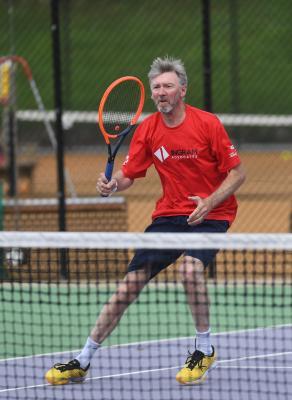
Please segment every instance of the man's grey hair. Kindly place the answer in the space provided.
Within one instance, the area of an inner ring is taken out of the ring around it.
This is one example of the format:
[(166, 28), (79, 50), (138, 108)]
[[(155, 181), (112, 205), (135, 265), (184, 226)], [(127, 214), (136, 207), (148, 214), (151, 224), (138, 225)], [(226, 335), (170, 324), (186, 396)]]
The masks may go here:
[(165, 56), (167, 57), (161, 58), (159, 57), (154, 60), (150, 68), (148, 75), (150, 85), (152, 80), (161, 74), (167, 72), (175, 72), (177, 75), (179, 79), (180, 85), (185, 86), (187, 86), (187, 76), (183, 62), (179, 59), (175, 59), (171, 57)]

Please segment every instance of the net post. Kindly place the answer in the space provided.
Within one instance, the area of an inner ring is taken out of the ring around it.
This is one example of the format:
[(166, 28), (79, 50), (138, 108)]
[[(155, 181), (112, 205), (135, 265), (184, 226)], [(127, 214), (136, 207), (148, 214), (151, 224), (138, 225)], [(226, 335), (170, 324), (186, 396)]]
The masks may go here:
[[(0, 181), (0, 231), (3, 231), (4, 225), (4, 218), (3, 199), (3, 183), (1, 179)], [(4, 254), (5, 254), (4, 250), (1, 246), (0, 251), (0, 281), (5, 280), (7, 277), (7, 272), (5, 268), (4, 258)]]
[(206, 111), (212, 111), (212, 77), (211, 54), (211, 25), (210, 18), (211, 14), (210, 9), (210, 0), (202, 0), (202, 22), (203, 54), (203, 68), (204, 90), (204, 103)]
[(291, 203), (290, 209), (289, 222), (289, 232), (292, 233), (292, 201)]
[(59, 253), (60, 255), (60, 272), (61, 278), (65, 279), (69, 279), (69, 272), (68, 253), (66, 248), (62, 248)]
[(17, 197), (17, 164), (16, 160), (17, 156), (17, 132), (16, 109), (16, 79), (15, 75), (16, 69), (16, 65), (13, 61), (13, 59), (3, 58), (0, 65), (0, 102), (3, 106), (3, 149), (7, 155), (8, 177), (9, 184), (8, 195), (11, 197)]
[(208, 269), (208, 277), (211, 279), (215, 279), (216, 277), (216, 259), (214, 260), (209, 264)]
[(240, 112), (240, 84), (239, 65), (240, 61), (239, 56), (239, 9), (238, 0), (229, 0), (229, 6), (230, 28), (230, 50), (231, 54), (230, 63), (230, 70), (231, 90), (230, 95), (231, 97), (230, 108), (233, 114), (236, 114)]
[[(203, 57), (203, 69), (204, 91), (204, 102), (205, 110), (211, 112), (213, 107), (212, 94), (212, 71), (211, 48), (211, 0), (202, 0), (202, 21)], [(208, 267), (208, 275), (210, 279), (216, 279), (216, 260), (213, 260)]]
[(16, 126), (15, 111), (11, 107), (8, 112), (8, 148), (9, 156), (8, 154), (9, 170), (9, 186), (8, 195), (13, 198), (17, 196), (17, 178), (16, 155)]
[[(59, 0), (51, 0), (51, 21), (52, 41), (53, 63), (54, 85), (54, 97), (56, 121), (57, 154), (58, 193), (59, 207), (59, 231), (66, 231), (66, 216), (65, 193), (64, 157), (63, 129), (62, 118), (62, 93), (61, 70), (60, 38), (59, 31)], [(67, 254), (66, 249), (60, 249), (60, 261), (61, 265), (60, 270), (61, 276), (66, 279), (68, 275)]]

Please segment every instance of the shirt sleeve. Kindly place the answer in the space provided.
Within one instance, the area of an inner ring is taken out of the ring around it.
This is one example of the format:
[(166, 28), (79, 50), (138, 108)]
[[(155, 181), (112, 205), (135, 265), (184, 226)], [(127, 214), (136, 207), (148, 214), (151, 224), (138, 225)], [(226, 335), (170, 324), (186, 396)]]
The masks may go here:
[(122, 167), (122, 171), (125, 176), (131, 179), (134, 179), (146, 176), (147, 169), (150, 167), (153, 161), (151, 152), (147, 143), (147, 137), (148, 125), (146, 122), (145, 124), (141, 123), (136, 130), (131, 142), (128, 154), (126, 157)]
[(214, 124), (211, 131), (211, 141), (212, 151), (217, 159), (218, 163), (218, 168), (220, 172), (226, 172), (240, 164), (241, 162), (240, 158), (235, 147), (231, 141), (224, 127), (220, 121), (216, 118), (215, 126)]

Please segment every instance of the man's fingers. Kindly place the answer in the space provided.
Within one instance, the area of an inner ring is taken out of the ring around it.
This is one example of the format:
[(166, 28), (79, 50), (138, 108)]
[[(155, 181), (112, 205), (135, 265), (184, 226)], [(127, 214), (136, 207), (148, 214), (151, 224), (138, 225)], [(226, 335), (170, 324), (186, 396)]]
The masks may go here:
[(197, 206), (193, 212), (194, 213), (191, 213), (187, 221), (189, 225), (196, 225), (203, 222), (204, 220), (205, 210), (205, 206), (202, 198), (198, 196), (189, 196), (188, 198), (196, 203)]
[(190, 196), (187, 198), (193, 201), (197, 204), (200, 202), (201, 198), (202, 197), (196, 196)]
[(194, 226), (192, 225), (197, 225), (203, 222), (204, 221), (204, 217), (200, 216), (202, 217), (198, 217), (194, 219), (193, 218), (189, 218), (187, 221), (189, 225)]
[(100, 174), (99, 180), (102, 182), (106, 184), (107, 182), (108, 184), (108, 180), (103, 172), (101, 173)]
[(117, 180), (114, 177), (109, 183), (103, 172), (102, 174), (101, 172), (100, 177), (97, 181), (96, 188), (99, 193), (104, 196), (109, 196), (117, 190), (118, 186)]

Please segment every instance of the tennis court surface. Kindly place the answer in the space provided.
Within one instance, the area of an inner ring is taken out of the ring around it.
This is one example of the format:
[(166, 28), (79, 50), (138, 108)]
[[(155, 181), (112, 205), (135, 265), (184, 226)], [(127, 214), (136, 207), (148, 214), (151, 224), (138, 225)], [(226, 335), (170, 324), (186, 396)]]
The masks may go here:
[[(1, 358), (0, 399), (101, 399), (105, 400), (126, 399), (236, 399), (289, 400), (292, 395), (292, 235), (244, 235), (228, 234), (228, 242), (225, 235), (159, 235), (142, 234), (14, 233), (2, 232), (0, 238), (3, 266), (1, 288)], [(217, 364), (203, 384), (186, 386), (178, 384), (174, 377), (184, 363), (189, 351), (194, 351), (194, 327), (176, 265), (163, 272), (145, 288), (136, 302), (130, 306), (118, 326), (96, 354), (84, 383), (52, 386), (45, 381), (44, 374), (55, 363), (68, 361), (76, 356), (83, 345), (100, 309), (114, 291), (117, 283), (122, 277), (135, 248), (147, 248), (162, 251), (178, 248), (182, 250), (196, 246), (207, 248), (222, 248), (206, 277), (211, 307), (211, 322), (213, 341), (218, 357)], [(64, 274), (64, 255), (68, 274)]]

